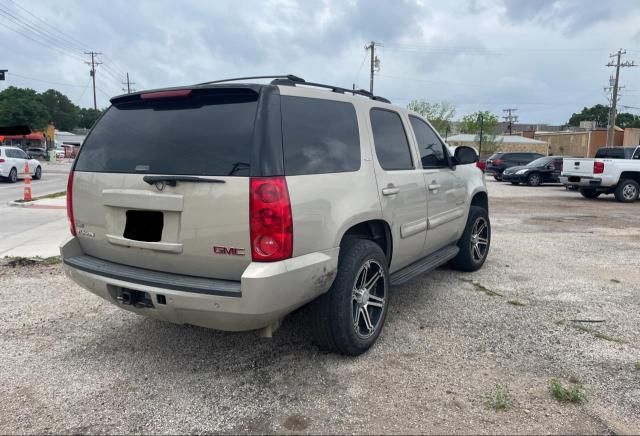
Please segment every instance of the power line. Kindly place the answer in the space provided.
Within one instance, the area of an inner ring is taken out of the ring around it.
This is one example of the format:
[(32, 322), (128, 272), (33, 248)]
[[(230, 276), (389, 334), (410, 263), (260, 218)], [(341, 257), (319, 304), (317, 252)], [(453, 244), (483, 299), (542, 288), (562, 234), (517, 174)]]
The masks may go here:
[(6, 73), (8, 77), (9, 76), (13, 76), (24, 79), (39, 82), (56, 85), (61, 86), (82, 88), (84, 86), (80, 85), (77, 85), (66, 83), (59, 82), (40, 79), (30, 77), (14, 73)]
[(51, 31), (61, 35), (61, 39), (63, 39), (74, 45), (77, 44), (77, 47), (79, 47), (80, 51), (84, 51), (86, 48), (84, 45), (84, 43), (73, 37), (63, 32), (45, 20), (39, 17), (22, 6), (13, 0), (9, 0), (14, 6), (20, 9), (41, 23), (46, 27), (52, 30)]

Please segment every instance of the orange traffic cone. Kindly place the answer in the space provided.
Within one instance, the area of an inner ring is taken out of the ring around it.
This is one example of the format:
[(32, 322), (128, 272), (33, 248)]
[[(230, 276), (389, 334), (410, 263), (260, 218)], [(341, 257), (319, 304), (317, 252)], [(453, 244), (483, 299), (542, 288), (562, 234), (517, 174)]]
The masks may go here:
[(24, 196), (23, 200), (26, 201), (32, 201), (31, 184), (31, 179), (29, 166), (28, 162), (25, 162), (25, 169), (24, 190)]

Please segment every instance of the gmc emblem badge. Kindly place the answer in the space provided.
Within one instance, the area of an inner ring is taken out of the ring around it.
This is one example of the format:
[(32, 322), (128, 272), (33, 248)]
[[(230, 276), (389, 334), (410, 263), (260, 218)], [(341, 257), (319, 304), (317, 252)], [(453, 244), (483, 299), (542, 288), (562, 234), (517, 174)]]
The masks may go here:
[(220, 246), (213, 246), (213, 252), (216, 254), (224, 255), (237, 256), (244, 256), (245, 254), (245, 249), (243, 248), (230, 247)]

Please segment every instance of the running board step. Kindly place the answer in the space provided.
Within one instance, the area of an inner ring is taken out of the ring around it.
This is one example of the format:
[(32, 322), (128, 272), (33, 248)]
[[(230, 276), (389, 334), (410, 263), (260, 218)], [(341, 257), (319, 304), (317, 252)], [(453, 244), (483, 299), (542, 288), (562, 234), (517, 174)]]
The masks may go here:
[(391, 275), (391, 286), (399, 286), (423, 274), (433, 270), (447, 262), (456, 256), (459, 251), (459, 247), (456, 245), (451, 245), (443, 248), (415, 262), (392, 274)]

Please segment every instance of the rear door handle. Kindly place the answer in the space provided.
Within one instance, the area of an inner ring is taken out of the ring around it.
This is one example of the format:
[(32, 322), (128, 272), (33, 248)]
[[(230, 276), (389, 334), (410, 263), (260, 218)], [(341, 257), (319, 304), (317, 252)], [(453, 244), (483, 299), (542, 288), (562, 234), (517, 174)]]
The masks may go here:
[(442, 185), (435, 183), (431, 183), (433, 184), (428, 185), (428, 189), (432, 191), (438, 190), (441, 186)]
[(389, 196), (398, 194), (400, 191), (400, 189), (391, 184), (388, 185), (388, 186), (382, 189), (382, 194), (385, 196)]

